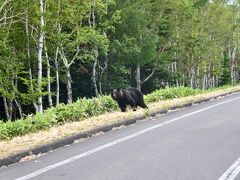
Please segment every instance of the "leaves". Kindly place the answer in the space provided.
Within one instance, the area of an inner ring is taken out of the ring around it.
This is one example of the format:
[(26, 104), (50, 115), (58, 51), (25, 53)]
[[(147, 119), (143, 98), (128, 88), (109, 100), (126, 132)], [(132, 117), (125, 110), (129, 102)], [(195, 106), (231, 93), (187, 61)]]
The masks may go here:
[[(12, 121), (8, 121), (4, 123), (0, 121), (0, 139), (3, 140), (10, 139), (16, 136), (21, 136), (25, 134), (35, 132), (44, 129), (48, 129), (54, 126), (58, 126), (68, 122), (81, 121), (89, 117), (95, 116), (118, 109), (117, 103), (109, 96), (99, 96), (101, 97), (89, 99), (85, 98), (78, 99), (75, 103), (65, 105), (61, 104), (58, 105), (54, 108), (47, 109), (43, 114), (38, 113), (35, 115), (29, 115), (25, 118), (17, 120), (13, 122)], [(158, 90), (144, 97), (144, 98), (147, 103), (161, 100), (166, 99), (170, 99), (183, 97), (191, 95), (195, 95), (204, 92), (199, 90), (194, 90), (190, 88), (186, 88), (182, 87), (183, 88), (171, 88), (163, 90)]]
[[(239, 41), (240, 29), (239, 2), (235, 0), (230, 3), (225, 1), (189, 0), (170, 1), (166, 0), (78, 0), (44, 0), (44, 19), (45, 23), (44, 29), (40, 28), (40, 16), (39, 1), (24, 0), (14, 1), (7, 1), (1, 0), (0, 6), (0, 96), (6, 98), (10, 109), (12, 108), (17, 119), (19, 115), (17, 111), (19, 107), (16, 103), (10, 104), (17, 100), (26, 114), (35, 112), (32, 103), (36, 109), (36, 102), (38, 95), (47, 96), (47, 74), (51, 76), (49, 80), (51, 88), (49, 94), (53, 95), (53, 104), (55, 103), (56, 85), (59, 81), (60, 93), (60, 102), (66, 102), (67, 94), (65, 88), (67, 81), (72, 87), (73, 100), (82, 97), (93, 97), (95, 89), (102, 87), (103, 94), (109, 92), (110, 88), (136, 86), (136, 64), (140, 66), (140, 78), (142, 85), (142, 91), (146, 93), (151, 92), (161, 87), (170, 87), (189, 86), (193, 88), (206, 89), (233, 82), (233, 78), (238, 79), (239, 67)], [(44, 30), (43, 65), (42, 93), (38, 92), (37, 88), (38, 70), (40, 68), (37, 62), (38, 42), (40, 30)], [(47, 98), (43, 98), (44, 109), (48, 107)], [(84, 67), (86, 73), (79, 73), (79, 67)], [(92, 82), (94, 78), (96, 82), (94, 87)], [(3, 113), (5, 107), (1, 106)], [(95, 70), (95, 75), (91, 74)], [(75, 116), (78, 117), (78, 111)]]

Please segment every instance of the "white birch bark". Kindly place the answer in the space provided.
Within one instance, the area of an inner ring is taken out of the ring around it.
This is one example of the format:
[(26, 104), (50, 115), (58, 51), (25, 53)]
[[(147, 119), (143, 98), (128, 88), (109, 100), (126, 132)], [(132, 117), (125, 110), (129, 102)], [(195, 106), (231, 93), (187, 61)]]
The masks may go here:
[(206, 88), (206, 75), (205, 73), (203, 78), (202, 85), (202, 89), (205, 90)]
[(97, 84), (97, 75), (96, 68), (98, 63), (98, 59), (96, 58), (94, 61), (93, 66), (93, 70), (92, 79), (95, 92), (95, 95), (98, 96), (99, 96), (99, 94)]
[(156, 68), (155, 67), (151, 70), (153, 71), (142, 81), (141, 80), (141, 85), (148, 81), (154, 74), (156, 72)]
[(78, 55), (80, 51), (79, 47), (78, 46), (77, 44), (77, 51), (74, 56), (71, 60), (70, 63), (68, 60), (64, 52), (62, 45), (61, 45), (60, 49), (61, 48), (59, 52), (61, 56), (61, 58), (63, 61), (63, 63), (65, 67), (67, 79), (67, 92), (68, 98), (67, 102), (70, 103), (74, 102), (73, 101), (72, 94), (72, 79), (70, 69), (71, 66), (74, 62)]
[(8, 121), (10, 118), (10, 116), (8, 106), (6, 97), (3, 97), (4, 106), (6, 118)]
[[(237, 52), (237, 42), (236, 37), (237, 39), (236, 30), (237, 32), (236, 28), (234, 28), (233, 31), (232, 35), (233, 39), (233, 46), (231, 52), (231, 75), (232, 85), (236, 85), (238, 75), (237, 68), (237, 60), (236, 56)], [(239, 12), (239, 10), (238, 8), (236, 14), (233, 15), (234, 24), (233, 23), (234, 27), (238, 26), (237, 25), (237, 20)]]
[(23, 116), (23, 112), (22, 107), (20, 101), (19, 101), (15, 99), (14, 101), (18, 109), (18, 111), (21, 119)]
[(54, 62), (55, 64), (55, 69), (56, 73), (55, 71), (56, 75), (55, 73), (56, 77), (56, 105), (60, 104), (59, 103), (60, 89), (59, 73), (59, 68), (58, 55), (59, 53), (59, 49), (58, 45), (56, 50)]
[[(96, 69), (98, 62), (98, 50), (96, 49), (95, 59), (93, 63), (92, 76), (93, 85), (96, 97), (97, 96), (99, 96), (99, 93), (97, 83), (97, 69)], [(89, 19), (88, 18), (89, 26), (94, 29), (95, 27), (95, 13), (94, 9), (95, 5), (95, 1), (93, 1), (93, 6), (90, 6)], [(92, 18), (92, 22), (91, 20)]]
[(194, 67), (190, 67), (189, 72), (190, 82), (190, 86), (191, 88), (195, 88), (195, 71)]
[(100, 70), (99, 77), (99, 83), (98, 81), (99, 87), (99, 92), (102, 96), (103, 92), (102, 94), (102, 81), (103, 75), (106, 70), (108, 66), (108, 57), (106, 56), (105, 55), (104, 66), (101, 66), (99, 62), (98, 65)]
[(197, 81), (196, 79), (197, 83), (196, 81), (197, 85), (196, 87), (199, 89), (200, 87), (200, 76), (199, 78), (200, 74), (200, 68), (198, 64), (197, 69)]
[[(177, 72), (177, 62), (178, 56), (177, 51), (175, 51), (174, 54), (173, 70), (173, 73), (175, 77), (176, 85), (178, 88), (179, 86), (179, 82), (177, 76), (176, 78)], [(175, 30), (176, 32), (176, 39), (175, 46), (176, 50), (178, 47), (179, 41), (179, 32), (178, 21), (178, 17), (176, 14), (176, 23), (177, 21)]]
[(232, 51), (231, 58), (231, 75), (232, 85), (236, 85), (238, 73), (237, 72), (237, 66), (236, 53), (237, 49), (235, 46)]
[[(58, 105), (60, 101), (59, 99), (60, 95), (60, 87), (59, 72), (59, 63), (58, 59), (59, 51), (59, 42), (57, 42), (56, 52), (55, 53), (55, 57), (54, 61), (56, 74), (55, 73), (56, 77), (56, 105)], [(61, 5), (61, 0), (58, 0), (58, 7), (57, 16), (58, 16), (56, 24), (57, 28), (58, 39), (59, 37), (59, 35), (61, 31), (61, 26), (59, 22), (60, 11)]]
[(45, 44), (44, 48), (45, 50), (45, 55), (47, 67), (47, 86), (48, 98), (49, 106), (52, 107), (53, 105), (52, 100), (51, 85), (51, 69), (50, 65), (49, 58), (47, 50), (46, 43)]
[(137, 62), (136, 71), (136, 78), (135, 76), (137, 85), (137, 87), (135, 87), (141, 91), (141, 74), (140, 70), (141, 72), (140, 68), (140, 64), (138, 63)]
[(67, 89), (68, 101), (67, 99), (68, 103), (69, 104), (73, 102), (72, 93), (72, 85), (71, 87), (72, 81), (70, 69), (70, 66), (67, 66), (66, 68), (67, 82)]
[(41, 92), (42, 94), (42, 58), (44, 35), (44, 30), (43, 32), (44, 24), (44, 4), (43, 0), (40, 0), (40, 15), (41, 13), (40, 22), (40, 31), (38, 43), (38, 87), (37, 89), (39, 94), (38, 97), (38, 112), (41, 113), (43, 112), (42, 97)]
[[(44, 44), (45, 42), (44, 48), (46, 61), (47, 69), (47, 85), (48, 99), (49, 107), (53, 107), (52, 97), (51, 88), (51, 68), (48, 54), (48, 50), (47, 48), (45, 36), (44, 37)], [(46, 12), (47, 4), (45, 1), (44, 8), (44, 12)], [(46, 19), (44, 23), (46, 24)]]

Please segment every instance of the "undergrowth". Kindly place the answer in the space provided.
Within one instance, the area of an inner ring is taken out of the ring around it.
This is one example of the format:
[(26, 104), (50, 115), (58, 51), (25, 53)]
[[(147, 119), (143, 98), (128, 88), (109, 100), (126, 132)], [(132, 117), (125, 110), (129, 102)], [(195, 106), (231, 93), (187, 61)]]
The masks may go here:
[[(43, 114), (38, 113), (34, 115), (28, 115), (27, 117), (14, 121), (10, 121), (6, 122), (0, 121), (0, 140), (7, 140), (13, 138), (11, 137), (20, 136), (41, 130), (48, 129), (52, 127), (61, 125), (68, 122), (81, 121), (85, 119), (90, 117), (99, 115), (108, 112), (114, 111), (118, 109), (117, 103), (109, 96), (101, 96), (97, 98), (88, 99), (86, 98), (78, 99), (75, 103), (64, 105), (65, 104), (60, 104), (53, 108), (48, 108), (50, 109), (45, 110)], [(197, 90), (185, 87), (181, 87), (179, 88), (170, 88), (157, 90), (150, 94), (144, 96), (145, 102), (148, 103), (154, 102), (162, 100), (178, 98), (184, 97), (192, 95), (200, 94), (207, 91)]]

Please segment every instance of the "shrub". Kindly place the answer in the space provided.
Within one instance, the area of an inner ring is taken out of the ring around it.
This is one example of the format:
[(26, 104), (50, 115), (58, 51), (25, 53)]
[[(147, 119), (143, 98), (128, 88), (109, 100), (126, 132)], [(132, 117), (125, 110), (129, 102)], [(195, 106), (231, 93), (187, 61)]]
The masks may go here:
[[(64, 105), (65, 104), (60, 104), (53, 108), (48, 108), (50, 109), (45, 110), (43, 114), (29, 115), (26, 118), (17, 120), (13, 122), (9, 121), (5, 123), (0, 120), (0, 139), (9, 139), (15, 136), (20, 136), (29, 133), (44, 129), (48, 129), (54, 126), (58, 126), (67, 122), (80, 121), (84, 119), (89, 117), (99, 115), (108, 112), (116, 110), (118, 107), (117, 103), (109, 96), (99, 96), (101, 97), (89, 99), (85, 98), (78, 99), (75, 103)], [(152, 93), (145, 96), (144, 98), (147, 103), (154, 102), (161, 100), (177, 98), (183, 97), (191, 95), (195, 95), (207, 91), (198, 90), (191, 89), (191, 88), (182, 87), (178, 88), (169, 88), (165, 89), (157, 90)]]
[(178, 88), (170, 88), (157, 90), (152, 93), (145, 96), (145, 101), (149, 103), (150, 102), (155, 102), (161, 100), (172, 99), (177, 98), (184, 97), (192, 95), (194, 95), (204, 92), (201, 90), (197, 90), (190, 88), (185, 87), (182, 87)]

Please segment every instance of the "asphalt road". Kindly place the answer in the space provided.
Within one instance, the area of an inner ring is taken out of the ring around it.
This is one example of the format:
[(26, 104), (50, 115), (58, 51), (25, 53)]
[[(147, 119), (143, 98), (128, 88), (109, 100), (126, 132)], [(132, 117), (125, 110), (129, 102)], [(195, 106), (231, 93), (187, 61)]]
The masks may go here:
[(33, 160), (17, 163), (6, 168), (0, 169), (0, 180), (25, 179), (54, 180), (160, 180), (226, 180), (240, 179), (239, 171), (240, 173), (240, 94), (234, 94), (221, 99), (197, 105), (144, 121), (116, 130), (111, 131), (99, 136), (93, 137), (83, 142), (64, 147)]

